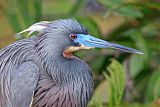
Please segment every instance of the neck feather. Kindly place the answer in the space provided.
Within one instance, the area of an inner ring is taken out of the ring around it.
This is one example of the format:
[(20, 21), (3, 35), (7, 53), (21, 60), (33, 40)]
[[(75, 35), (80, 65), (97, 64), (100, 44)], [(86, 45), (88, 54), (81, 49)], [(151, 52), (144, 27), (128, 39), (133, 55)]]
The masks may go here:
[(90, 80), (88, 81), (92, 80), (91, 70), (90, 69), (87, 64), (78, 58), (77, 57), (69, 58), (65, 58), (63, 55), (63, 50), (64, 46), (62, 46), (55, 42), (51, 42), (54, 41), (45, 34), (47, 33), (45, 33), (41, 35), (43, 36), (39, 36), (39, 37), (37, 40), (37, 52), (44, 68), (52, 78), (57, 84), (64, 84), (68, 83), (79, 82), (80, 80), (85, 81)]
[[(57, 45), (57, 48), (54, 47), (58, 44), (55, 44), (48, 44), (47, 39), (46, 37), (42, 37), (42, 42), (40, 37), (39, 41), (40, 40), (41, 41), (37, 46), (37, 52), (41, 61), (44, 70), (47, 71), (47, 72), (52, 79), (56, 85), (55, 87), (61, 87), (62, 90), (68, 90), (66, 94), (67, 97), (68, 95), (68, 91), (72, 96), (74, 102), (74, 99), (77, 99), (75, 103), (73, 104), (80, 105), (80, 107), (86, 107), (86, 106), (92, 95), (93, 89), (93, 80), (91, 71), (88, 65), (84, 62), (78, 58), (76, 57), (71, 58), (67, 58), (63, 57), (62, 52), (62, 51)], [(62, 93), (65, 94), (65, 93), (66, 92)]]

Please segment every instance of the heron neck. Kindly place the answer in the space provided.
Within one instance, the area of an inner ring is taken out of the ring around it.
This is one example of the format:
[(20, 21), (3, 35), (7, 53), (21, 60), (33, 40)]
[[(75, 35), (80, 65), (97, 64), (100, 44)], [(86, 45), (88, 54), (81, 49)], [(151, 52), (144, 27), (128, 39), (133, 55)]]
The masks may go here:
[(44, 61), (45, 68), (48, 73), (52, 78), (55, 83), (56, 81), (56, 84), (61, 85), (66, 85), (82, 82), (84, 80), (88, 80), (87, 76), (88, 78), (88, 75), (90, 79), (90, 74), (87, 72), (89, 71), (83, 72), (79, 70), (76, 69), (78, 69), (74, 63), (75, 63), (74, 58), (73, 59), (69, 59), (65, 58), (61, 55), (57, 55), (55, 56), (51, 56), (46, 59), (46, 61)]
[[(61, 89), (69, 90), (68, 91), (68, 92), (73, 94), (71, 95), (79, 99), (75, 104), (84, 104), (80, 107), (85, 107), (91, 97), (93, 89), (93, 80), (91, 71), (87, 64), (81, 60), (75, 57), (71, 58), (67, 58), (63, 57), (61, 47), (57, 46), (57, 44), (50, 44), (47, 42), (40, 42), (40, 43), (37, 47), (37, 51), (42, 65), (44, 70), (46, 70), (42, 72), (48, 73), (48, 74), (52, 79), (52, 80), (56, 86), (57, 87), (61, 87)], [(64, 91), (63, 95), (65, 93)], [(68, 95), (67, 93), (66, 97)], [(48, 79), (47, 77), (46, 79)]]
[(64, 84), (68, 83), (68, 84), (73, 82), (77, 82), (77, 83), (81, 80), (87, 80), (85, 81), (92, 79), (90, 69), (87, 64), (78, 58), (75, 57), (71, 58), (65, 58), (63, 55), (63, 50), (65, 46), (63, 45), (58, 44), (57, 41), (55, 41), (48, 37), (43, 34), (43, 35), (38, 38), (39, 43), (37, 46), (37, 51), (41, 60), (42, 64), (44, 67), (44, 68), (56, 83), (62, 85), (60, 84)]

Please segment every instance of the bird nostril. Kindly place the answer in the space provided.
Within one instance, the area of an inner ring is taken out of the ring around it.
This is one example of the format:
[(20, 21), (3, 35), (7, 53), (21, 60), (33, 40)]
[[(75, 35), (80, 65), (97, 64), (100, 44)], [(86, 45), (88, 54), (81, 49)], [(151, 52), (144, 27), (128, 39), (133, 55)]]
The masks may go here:
[(80, 46), (82, 45), (78, 42), (79, 43), (75, 43), (75, 46)]

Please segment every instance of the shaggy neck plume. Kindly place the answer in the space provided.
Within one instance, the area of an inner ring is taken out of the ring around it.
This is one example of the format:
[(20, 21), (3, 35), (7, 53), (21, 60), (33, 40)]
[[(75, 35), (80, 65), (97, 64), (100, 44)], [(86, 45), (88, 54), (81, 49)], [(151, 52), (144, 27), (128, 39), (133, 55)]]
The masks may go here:
[[(61, 51), (61, 46), (57, 46), (57, 48), (53, 48), (58, 44), (52, 42), (52, 45), (48, 44), (47, 36), (43, 35), (39, 40), (44, 39), (37, 46), (38, 54), (42, 64), (43, 65), (45, 70), (48, 72), (49, 76), (51, 76), (51, 79), (41, 78), (38, 84), (33, 103), (35, 106), (39, 106), (39, 104), (46, 106), (59, 107), (66, 107), (66, 105), (69, 107), (86, 107), (92, 95), (93, 89), (93, 80), (90, 68), (88, 67), (86, 63), (79, 59), (75, 57), (70, 58), (66, 58), (62, 55), (63, 51), (62, 49)], [(47, 92), (49, 93), (51, 94), (47, 94)], [(39, 100), (37, 99), (41, 99), (41, 101)]]

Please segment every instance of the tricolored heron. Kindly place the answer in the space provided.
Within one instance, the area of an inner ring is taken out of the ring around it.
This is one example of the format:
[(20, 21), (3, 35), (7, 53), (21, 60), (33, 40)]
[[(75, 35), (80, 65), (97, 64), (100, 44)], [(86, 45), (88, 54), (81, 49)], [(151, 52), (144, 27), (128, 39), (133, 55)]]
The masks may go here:
[(28, 31), (31, 33), (35, 31), (40, 32), (37, 36), (17, 41), (7, 46), (0, 51), (0, 107), (63, 107), (86, 107), (92, 95), (93, 89), (93, 80), (91, 70), (89, 66), (85, 62), (73, 55), (73, 52), (81, 49), (102, 48), (112, 48), (119, 49), (123, 51), (132, 53), (143, 54), (143, 53), (137, 50), (120, 45), (105, 41), (94, 37), (88, 34), (86, 28), (74, 19), (65, 19), (61, 20), (57, 20), (50, 22), (40, 22), (33, 25), (20, 33)]

